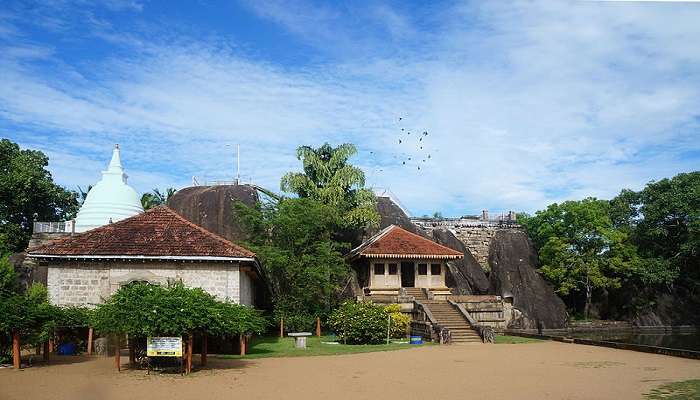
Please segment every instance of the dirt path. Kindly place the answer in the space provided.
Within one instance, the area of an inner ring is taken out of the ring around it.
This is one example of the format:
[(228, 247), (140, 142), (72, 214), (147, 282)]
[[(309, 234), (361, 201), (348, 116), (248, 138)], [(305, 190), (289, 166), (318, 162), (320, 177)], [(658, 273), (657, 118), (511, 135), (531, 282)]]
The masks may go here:
[(187, 377), (172, 375), (147, 376), (141, 371), (127, 371), (117, 375), (110, 358), (64, 359), (64, 364), (16, 370), (0, 369), (0, 400), (51, 399), (55, 400), (148, 398), (152, 400), (193, 399), (211, 400), (240, 398), (253, 399), (403, 399), (454, 399), (458, 398), (511, 399), (638, 399), (652, 388), (666, 382), (700, 377), (700, 361), (588, 346), (548, 342), (512, 345), (435, 346), (399, 351), (337, 356), (265, 359), (246, 361), (210, 359), (211, 369), (197, 372)]

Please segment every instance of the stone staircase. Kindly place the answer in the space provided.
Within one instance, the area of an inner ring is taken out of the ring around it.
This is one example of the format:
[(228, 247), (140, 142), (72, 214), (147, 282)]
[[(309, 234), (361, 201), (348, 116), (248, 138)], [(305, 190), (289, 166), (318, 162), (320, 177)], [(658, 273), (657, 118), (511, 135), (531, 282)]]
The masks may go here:
[(421, 288), (409, 287), (405, 288), (404, 288), (406, 295), (411, 296), (412, 296), (417, 300), (422, 302), (428, 300), (427, 296), (423, 291)]
[(451, 341), (453, 344), (472, 343), (481, 343), (481, 339), (478, 333), (469, 323), (464, 317), (461, 312), (446, 301), (434, 300), (421, 300), (417, 298), (432, 314), (438, 324), (443, 327), (449, 329), (451, 336)]

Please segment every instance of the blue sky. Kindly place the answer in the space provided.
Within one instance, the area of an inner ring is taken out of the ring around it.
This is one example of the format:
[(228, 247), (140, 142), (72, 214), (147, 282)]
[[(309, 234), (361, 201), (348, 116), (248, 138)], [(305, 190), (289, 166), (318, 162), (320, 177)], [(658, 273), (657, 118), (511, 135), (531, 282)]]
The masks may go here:
[(195, 175), (199, 181), (232, 179), (234, 172), (234, 148), (241, 144), (242, 178), (278, 191), (281, 174), (300, 167), (294, 153), (297, 145), (352, 142), (361, 150), (353, 161), (364, 168), (370, 186), (390, 189), (415, 216), (439, 210), (446, 215), (476, 214), (482, 209), (535, 211), (553, 202), (590, 196), (610, 198), (624, 188), (639, 189), (648, 181), (698, 169), (700, 155), (700, 3), (557, 1), (392, 2), (224, 1), (8, 1), (0, 4), (0, 136), (48, 153), (54, 179), (70, 189), (96, 182), (107, 163), (114, 143), (119, 143), (131, 184), (141, 193), (155, 187), (187, 187)]

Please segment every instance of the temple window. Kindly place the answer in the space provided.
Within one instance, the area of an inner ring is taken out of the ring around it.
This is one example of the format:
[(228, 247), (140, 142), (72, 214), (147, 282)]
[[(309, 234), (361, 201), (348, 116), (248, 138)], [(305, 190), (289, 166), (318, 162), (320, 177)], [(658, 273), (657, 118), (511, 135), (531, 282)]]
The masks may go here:
[(388, 266), (389, 272), (388, 270), (389, 275), (397, 275), (398, 269), (397, 264), (393, 263), (389, 263)]
[(427, 264), (418, 264), (418, 275), (427, 275)]
[(374, 265), (374, 274), (377, 275), (384, 275), (385, 267), (383, 263), (377, 263), (375, 264)]
[(431, 264), (431, 275), (441, 275), (441, 264)]

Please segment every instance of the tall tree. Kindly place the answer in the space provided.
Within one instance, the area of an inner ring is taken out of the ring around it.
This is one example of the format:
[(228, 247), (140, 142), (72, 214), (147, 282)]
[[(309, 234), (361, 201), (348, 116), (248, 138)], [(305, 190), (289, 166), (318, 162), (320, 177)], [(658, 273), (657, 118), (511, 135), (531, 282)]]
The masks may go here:
[(364, 228), (376, 226), (379, 221), (379, 215), (376, 209), (376, 198), (370, 189), (365, 188), (365, 177), (362, 170), (350, 164), (349, 159), (358, 152), (354, 145), (347, 143), (334, 147), (327, 143), (318, 148), (307, 146), (302, 146), (297, 149), (297, 158), (303, 162), (303, 173), (288, 173), (281, 179), (281, 191), (297, 194), (300, 198), (309, 198), (331, 206), (340, 212), (345, 227), (352, 228)]
[(57, 221), (67, 219), (73, 216), (78, 208), (78, 204), (75, 193), (55, 184), (50, 173), (46, 168), (48, 164), (48, 157), (39, 151), (22, 149), (16, 144), (7, 139), (1, 139), (0, 144), (0, 241), (0, 251), (21, 252), (26, 248), (32, 232), (32, 224), (35, 219), (46, 221)]
[(165, 190), (165, 192), (161, 192), (158, 188), (154, 188), (152, 192), (144, 193), (141, 198), (141, 202), (142, 206), (145, 210), (162, 205), (167, 203), (168, 199), (173, 195), (174, 195), (177, 189), (170, 187)]
[(335, 303), (337, 293), (345, 281), (349, 270), (341, 253), (347, 246), (332, 240), (341, 223), (335, 208), (312, 199), (304, 198), (284, 198), (276, 202), (272, 202), (250, 207), (241, 202), (234, 203), (235, 208), (251, 241), (245, 245), (255, 252), (261, 260), (272, 289), (275, 318), (284, 318), (289, 329), (304, 330), (311, 328), (314, 318), (318, 316), (325, 317)]
[(610, 214), (610, 205), (608, 201), (587, 198), (581, 201), (569, 201), (559, 204), (553, 204), (531, 217), (524, 217), (518, 220), (524, 223), (539, 252), (541, 271), (561, 295), (568, 295), (572, 292), (581, 293), (584, 299), (584, 318), (588, 317), (595, 289), (615, 288), (620, 286), (622, 279), (638, 270), (642, 261), (638, 257), (636, 249), (629, 241), (629, 235), (624, 231), (614, 227)]

